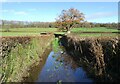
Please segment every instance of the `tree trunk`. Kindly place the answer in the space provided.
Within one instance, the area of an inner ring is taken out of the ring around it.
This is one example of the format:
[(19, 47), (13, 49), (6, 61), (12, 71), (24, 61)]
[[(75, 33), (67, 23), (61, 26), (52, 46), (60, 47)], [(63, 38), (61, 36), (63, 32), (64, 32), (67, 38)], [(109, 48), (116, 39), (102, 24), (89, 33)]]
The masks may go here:
[(70, 28), (67, 27), (67, 34), (70, 34), (71, 33)]
[(72, 31), (67, 31), (68, 34), (72, 33), (70, 32)]

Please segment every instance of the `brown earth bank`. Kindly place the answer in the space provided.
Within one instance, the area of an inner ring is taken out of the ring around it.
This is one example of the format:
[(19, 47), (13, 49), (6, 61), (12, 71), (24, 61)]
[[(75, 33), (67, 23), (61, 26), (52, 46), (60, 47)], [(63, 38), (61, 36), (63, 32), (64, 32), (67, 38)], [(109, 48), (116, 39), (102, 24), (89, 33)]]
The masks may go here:
[(94, 79), (95, 79), (96, 82), (118, 82), (120, 79), (120, 39), (117, 37), (86, 37), (81, 37), (69, 35), (67, 36), (63, 36), (60, 40), (62, 44), (65, 48), (68, 54), (70, 54), (76, 62), (86, 70), (88, 75), (89, 76)]
[(50, 46), (53, 39), (53, 35), (51, 34), (47, 35), (33, 36), (22, 36), (18, 37), (20, 36), (10, 37), (0, 37), (0, 83), (7, 82), (21, 82), (24, 78), (22, 77), (26, 77), (30, 75), (28, 72), (28, 71), (32, 65), (37, 64), (44, 59), (43, 54), (49, 46)]

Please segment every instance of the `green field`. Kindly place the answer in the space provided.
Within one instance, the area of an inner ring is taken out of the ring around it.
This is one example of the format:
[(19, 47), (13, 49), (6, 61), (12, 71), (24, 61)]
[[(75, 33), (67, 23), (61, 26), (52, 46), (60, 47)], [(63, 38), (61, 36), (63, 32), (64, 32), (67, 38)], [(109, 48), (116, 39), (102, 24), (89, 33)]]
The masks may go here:
[(9, 32), (3, 32), (7, 30), (5, 29), (0, 29), (1, 32), (0, 33), (1, 36), (31, 36), (32, 34), (32, 36), (36, 35), (40, 35), (41, 32), (56, 32), (57, 30), (57, 28), (11, 28), (10, 27)]
[[(9, 31), (12, 32), (37, 32), (35, 33), (44, 32), (53, 32), (57, 31), (57, 28), (9, 28)], [(0, 31), (4, 31), (3, 32), (7, 30), (8, 29), (3, 28), (5, 29), (0, 29)]]
[(118, 30), (116, 29), (110, 29), (103, 27), (98, 27), (96, 28), (76, 28), (72, 29), (72, 32), (118, 32)]
[[(7, 30), (5, 29), (0, 29), (1, 32), (0, 33), (1, 36), (29, 36), (40, 35), (41, 32), (50, 32), (54, 33), (63, 34), (66, 32), (59, 32), (57, 28), (11, 28), (10, 27), (9, 32), (3, 32)], [(118, 32), (118, 30), (116, 29), (108, 29), (104, 27), (100, 27), (96, 28), (73, 28), (71, 31), (71, 32), (76, 34), (80, 36), (113, 36), (118, 34), (111, 34), (113, 33), (109, 34), (100, 34), (103, 32)], [(90, 32), (102, 32), (100, 33), (88, 33)], [(81, 32), (89, 32), (87, 33), (79, 33)]]
[(103, 36), (102, 37), (106, 36), (115, 37), (113, 36), (118, 36), (118, 34), (112, 33), (113, 34), (107, 33), (88, 33), (90, 34), (86, 33), (81, 33), (83, 34), (73, 34), (74, 36), (87, 37), (99, 37)]
[(1, 35), (4, 36), (29, 36), (40, 35), (40, 33), (35, 33), (23, 32), (2, 32)]

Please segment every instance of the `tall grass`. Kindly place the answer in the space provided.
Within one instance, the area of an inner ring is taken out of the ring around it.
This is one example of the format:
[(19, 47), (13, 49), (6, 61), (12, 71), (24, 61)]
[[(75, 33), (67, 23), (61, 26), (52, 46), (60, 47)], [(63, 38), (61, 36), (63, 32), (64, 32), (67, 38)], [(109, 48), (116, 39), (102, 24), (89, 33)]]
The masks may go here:
[[(11, 47), (11, 49), (9, 50), (12, 50), (6, 53), (8, 54), (4, 56), (6, 57), (3, 56), (2, 62), (1, 66), (2, 64), (2, 68), (1, 71), (0, 71), (2, 75), (1, 76), (1, 82), (21, 82), (23, 76), (29, 76), (29, 73), (28, 75), (27, 71), (32, 64), (39, 61), (40, 56), (42, 56), (42, 55), (45, 50), (50, 44), (52, 40), (52, 37), (48, 36), (49, 37), (39, 37), (31, 38), (30, 42), (27, 42), (27, 44), (23, 43), (25, 42), (21, 43), (15, 40), (12, 44), (16, 44), (16, 46), (15, 47)], [(24, 37), (20, 39), (19, 40), (25, 39), (24, 38)], [(9, 48), (10, 46), (9, 44), (7, 48)], [(11, 41), (10, 39), (9, 41)]]

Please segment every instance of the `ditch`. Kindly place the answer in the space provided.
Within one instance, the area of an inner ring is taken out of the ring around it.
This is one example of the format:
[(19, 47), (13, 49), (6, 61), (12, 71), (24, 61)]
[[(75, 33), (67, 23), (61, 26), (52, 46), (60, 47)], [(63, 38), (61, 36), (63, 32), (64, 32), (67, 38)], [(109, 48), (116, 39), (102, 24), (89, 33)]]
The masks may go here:
[[(61, 37), (60, 39), (56, 38), (54, 40), (52, 43), (52, 45), (51, 49), (47, 55), (45, 56), (46, 58), (42, 67), (38, 66), (39, 70), (35, 80), (33, 81), (36, 82), (88, 82), (92, 83), (97, 82), (116, 82), (120, 80), (120, 73), (119, 58), (120, 48), (119, 41), (117, 37), (111, 37), (87, 38), (76, 38), (70, 37), (64, 36), (66, 37)], [(32, 70), (34, 69), (33, 67)], [(32, 76), (34, 76), (33, 74)]]
[[(86, 71), (80, 66), (78, 66), (78, 65), (69, 54), (68, 55), (64, 48), (59, 41), (58, 37), (57, 39), (56, 37), (52, 43), (51, 49), (47, 50), (49, 51), (49, 54), (44, 53), (45, 58), (42, 64), (43, 65), (38, 65), (36, 70), (35, 71), (35, 67), (32, 67), (30, 71), (30, 73), (32, 73), (28, 78), (23, 81), (27, 82), (34, 82), (32, 81), (37, 82), (88, 82), (92, 83), (93, 81), (93, 79), (89, 78), (87, 75)], [(34, 70), (35, 73), (33, 73), (33, 70)], [(35, 72), (36, 73), (38, 74), (36, 76)]]
[[(23, 82), (31, 82), (35, 83), (40, 82), (55, 82), (59, 83), (64, 82), (88, 82), (92, 83), (97, 82), (103, 82), (107, 81), (111, 82), (115, 82), (120, 80), (120, 67), (119, 63), (120, 63), (119, 59), (120, 49), (120, 40), (116, 37), (96, 37), (84, 38), (68, 36), (61, 36), (57, 38), (52, 39), (51, 36), (47, 36), (49, 37), (43, 37), (37, 38), (32, 40), (31, 39), (31, 38), (26, 37), (26, 39), (24, 36), (24, 39), (20, 37), (14, 38), (6, 38), (7, 41), (8, 41), (9, 45), (7, 44), (5, 48), (3, 54), (6, 58), (7, 59), (6, 61), (4, 57), (3, 63), (5, 67), (2, 67), (4, 73), (6, 74), (2, 76), (6, 78), (5, 81), (12, 82)], [(17, 44), (22, 44), (15, 47), (15, 49), (11, 53), (7, 55), (7, 51), (11, 52), (8, 50), (6, 50), (7, 47), (13, 46), (15, 45), (10, 45), (15, 43), (16, 42), (20, 42)], [(33, 42), (30, 44), (28, 40), (31, 40), (30, 42)], [(24, 61), (21, 59), (26, 59), (26, 61), (22, 62)], [(7, 42), (4, 42), (3, 41), (5, 40), (2, 40), (3, 44)], [(29, 54), (25, 55), (27, 51)], [(26, 69), (24, 72), (24, 67), (26, 67)], [(50, 42), (53, 41), (50, 45), (49, 40)], [(25, 46), (28, 49), (24, 49)], [(20, 65), (22, 68), (19, 69)], [(20, 77), (20, 74), (24, 74), (22, 75)], [(49, 43), (48, 45), (45, 44)], [(26, 42), (26, 44), (23, 43)], [(18, 63), (15, 62), (18, 61)], [(29, 51), (31, 50), (32, 52)], [(36, 58), (35, 56), (36, 53)]]

